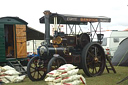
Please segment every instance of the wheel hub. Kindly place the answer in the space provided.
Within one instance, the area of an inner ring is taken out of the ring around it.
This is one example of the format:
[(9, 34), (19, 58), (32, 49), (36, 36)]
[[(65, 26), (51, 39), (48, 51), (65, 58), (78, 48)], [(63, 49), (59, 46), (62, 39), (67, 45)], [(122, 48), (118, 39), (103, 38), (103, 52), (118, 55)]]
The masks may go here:
[(37, 72), (39, 68), (37, 67), (35, 69)]
[(99, 60), (96, 56), (94, 59), (94, 60), (96, 64)]

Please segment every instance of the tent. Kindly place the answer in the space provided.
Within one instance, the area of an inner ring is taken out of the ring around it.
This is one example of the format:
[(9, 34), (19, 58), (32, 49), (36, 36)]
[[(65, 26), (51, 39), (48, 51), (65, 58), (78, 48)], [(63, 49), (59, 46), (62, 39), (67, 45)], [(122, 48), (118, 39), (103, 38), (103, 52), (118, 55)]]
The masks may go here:
[(119, 66), (117, 65), (122, 66), (128, 66), (128, 37), (126, 38), (120, 42), (120, 43), (115, 53), (114, 54), (113, 58), (112, 59), (112, 64), (116, 66)]

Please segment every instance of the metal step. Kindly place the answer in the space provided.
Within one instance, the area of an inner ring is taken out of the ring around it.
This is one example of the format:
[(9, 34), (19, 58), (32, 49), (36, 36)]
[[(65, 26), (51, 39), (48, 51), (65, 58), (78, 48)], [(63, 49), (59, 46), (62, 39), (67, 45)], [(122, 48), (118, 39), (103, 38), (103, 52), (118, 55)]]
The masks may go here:
[(22, 74), (20, 75), (26, 75), (27, 73), (27, 72), (24, 68), (20, 62), (21, 61), (16, 60), (14, 61), (8, 61), (8, 63), (9, 63), (11, 67), (16, 68), (14, 69)]
[(109, 70), (112, 70), (115, 74), (116, 72), (116, 71), (110, 60), (108, 56), (106, 54), (106, 60), (108, 64), (109, 62), (109, 65), (106, 64), (106, 69), (109, 74)]

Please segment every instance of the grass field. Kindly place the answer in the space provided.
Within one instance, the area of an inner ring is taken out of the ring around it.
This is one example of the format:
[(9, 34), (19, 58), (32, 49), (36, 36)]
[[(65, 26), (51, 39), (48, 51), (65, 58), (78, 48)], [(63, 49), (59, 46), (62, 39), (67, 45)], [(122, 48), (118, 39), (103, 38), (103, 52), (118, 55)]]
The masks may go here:
[[(88, 85), (128, 85), (128, 80), (125, 81), (119, 84), (115, 84), (118, 82), (127, 76), (128, 76), (128, 67), (122, 67), (118, 66), (120, 67), (115, 67), (115, 68), (117, 72), (116, 74), (114, 73), (112, 72), (114, 71), (110, 71), (110, 73), (107, 73), (106, 68), (104, 72), (101, 76), (91, 77), (87, 77), (81, 69), (79, 72), (79, 74), (81, 74), (85, 77), (87, 84)], [(25, 78), (25, 80), (24, 81), (20, 83), (16, 83), (4, 84), (2, 85), (46, 85), (46, 82), (44, 80), (35, 82), (33, 82), (30, 80), (28, 79), (30, 78)]]

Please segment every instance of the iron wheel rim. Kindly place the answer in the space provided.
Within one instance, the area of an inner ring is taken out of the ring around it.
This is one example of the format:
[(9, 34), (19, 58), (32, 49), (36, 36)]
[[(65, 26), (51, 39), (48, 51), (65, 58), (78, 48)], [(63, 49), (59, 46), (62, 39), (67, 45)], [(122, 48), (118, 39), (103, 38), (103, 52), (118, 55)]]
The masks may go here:
[(43, 61), (38, 57), (33, 57), (28, 64), (27, 69), (27, 73), (30, 80), (35, 81), (43, 80), (46, 74), (46, 73), (47, 72), (43, 71), (44, 67), (44, 65), (39, 62)]
[(96, 43), (90, 43), (86, 46), (85, 47), (83, 50), (85, 52), (82, 52), (82, 56), (83, 60), (82, 58), (83, 69), (86, 75), (89, 76), (97, 76), (102, 74), (104, 70), (105, 66), (105, 56), (103, 48), (98, 44)]

